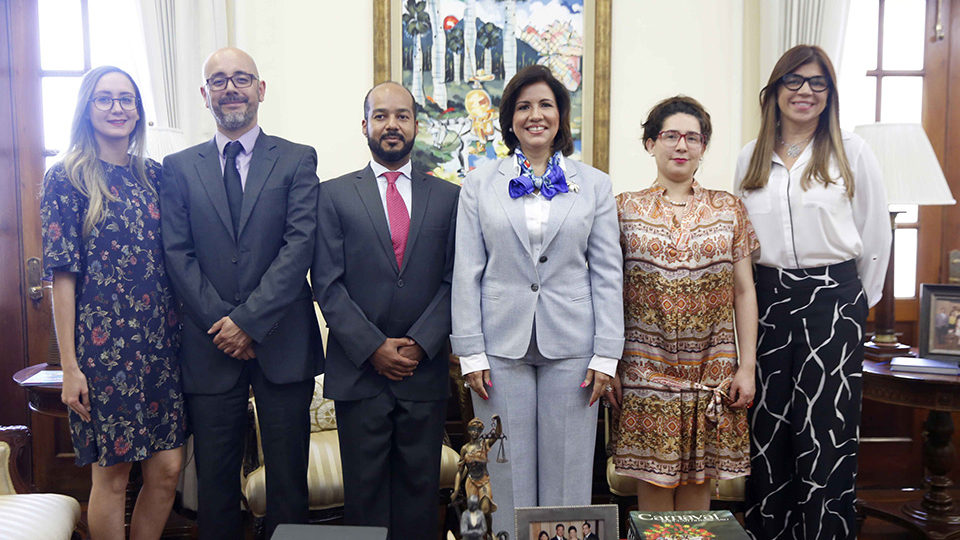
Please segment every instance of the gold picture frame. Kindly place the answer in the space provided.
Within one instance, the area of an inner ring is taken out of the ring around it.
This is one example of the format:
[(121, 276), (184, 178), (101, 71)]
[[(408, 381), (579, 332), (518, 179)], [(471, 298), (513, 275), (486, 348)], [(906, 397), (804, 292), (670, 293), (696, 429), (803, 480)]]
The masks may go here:
[[(611, 0), (584, 0), (585, 28), (592, 28), (593, 32), (585, 36), (584, 51), (584, 73), (592, 72), (592, 77), (584, 77), (584, 95), (590, 97), (592, 107), (583, 106), (584, 121), (583, 140), (589, 142), (589, 149), (584, 146), (583, 161), (601, 170), (609, 172), (610, 71)], [(394, 51), (400, 49), (399, 32), (394, 32), (393, 25), (398, 21), (402, 8), (402, 0), (373, 0), (373, 18), (374, 80), (375, 84), (399, 78), (393, 74), (399, 64), (399, 54), (393, 55)]]

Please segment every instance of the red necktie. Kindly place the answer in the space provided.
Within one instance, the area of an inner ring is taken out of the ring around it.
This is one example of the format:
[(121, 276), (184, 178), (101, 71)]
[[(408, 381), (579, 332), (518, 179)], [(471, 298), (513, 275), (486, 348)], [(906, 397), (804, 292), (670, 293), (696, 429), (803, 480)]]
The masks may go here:
[(386, 204), (390, 228), (392, 244), (398, 266), (401, 268), (409, 230), (410, 220), (406, 205), (396, 186), (396, 180), (402, 174), (397, 171), (388, 171), (381, 174), (388, 182), (386, 193)]

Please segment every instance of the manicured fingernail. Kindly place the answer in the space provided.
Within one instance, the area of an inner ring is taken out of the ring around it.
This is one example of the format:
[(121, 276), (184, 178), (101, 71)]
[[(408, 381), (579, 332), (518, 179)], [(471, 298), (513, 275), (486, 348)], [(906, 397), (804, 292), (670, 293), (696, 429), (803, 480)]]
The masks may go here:
[(482, 396), (484, 400), (488, 400), (488, 397), (486, 396)]
[(584, 388), (586, 387), (588, 383), (585, 380), (580, 386), (580, 388)]
[(492, 386), (492, 381), (487, 381), (487, 383), (486, 383), (488, 387), (492, 388), (493, 384)]

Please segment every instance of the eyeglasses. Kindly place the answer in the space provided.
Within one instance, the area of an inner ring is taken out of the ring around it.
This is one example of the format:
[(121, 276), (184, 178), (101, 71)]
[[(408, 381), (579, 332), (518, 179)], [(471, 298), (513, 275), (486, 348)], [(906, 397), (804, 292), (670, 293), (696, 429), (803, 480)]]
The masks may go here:
[(792, 91), (800, 90), (805, 83), (809, 83), (810, 89), (814, 92), (820, 93), (828, 89), (829, 83), (825, 76), (804, 77), (798, 74), (792, 73), (781, 76), (780, 82), (788, 89)]
[(235, 88), (240, 89), (250, 87), (257, 78), (255, 75), (241, 72), (237, 72), (232, 77), (216, 76), (205, 80), (210, 89), (218, 91), (226, 89), (228, 82), (232, 81)]
[(658, 139), (668, 146), (676, 146), (682, 137), (685, 141), (687, 148), (700, 148), (703, 144), (704, 139), (702, 134), (695, 132), (690, 132), (682, 133), (676, 130), (666, 130), (658, 132)]
[(105, 111), (110, 111), (113, 107), (114, 102), (119, 102), (121, 109), (128, 111), (136, 110), (138, 102), (137, 97), (131, 96), (123, 96), (119, 98), (114, 98), (104, 95), (102, 96), (95, 97), (89, 100), (98, 110)]

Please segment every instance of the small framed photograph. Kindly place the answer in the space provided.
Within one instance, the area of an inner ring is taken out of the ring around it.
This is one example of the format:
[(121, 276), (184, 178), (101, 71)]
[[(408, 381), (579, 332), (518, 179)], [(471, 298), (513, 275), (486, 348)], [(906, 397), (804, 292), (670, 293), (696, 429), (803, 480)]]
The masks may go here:
[(920, 297), (919, 344), (919, 357), (924, 358), (952, 361), (960, 363), (960, 286), (956, 285), (936, 284), (921, 284)]
[(555, 507), (522, 507), (516, 509), (516, 539), (521, 540), (619, 540), (618, 506), (614, 505), (594, 505), (589, 506)]

